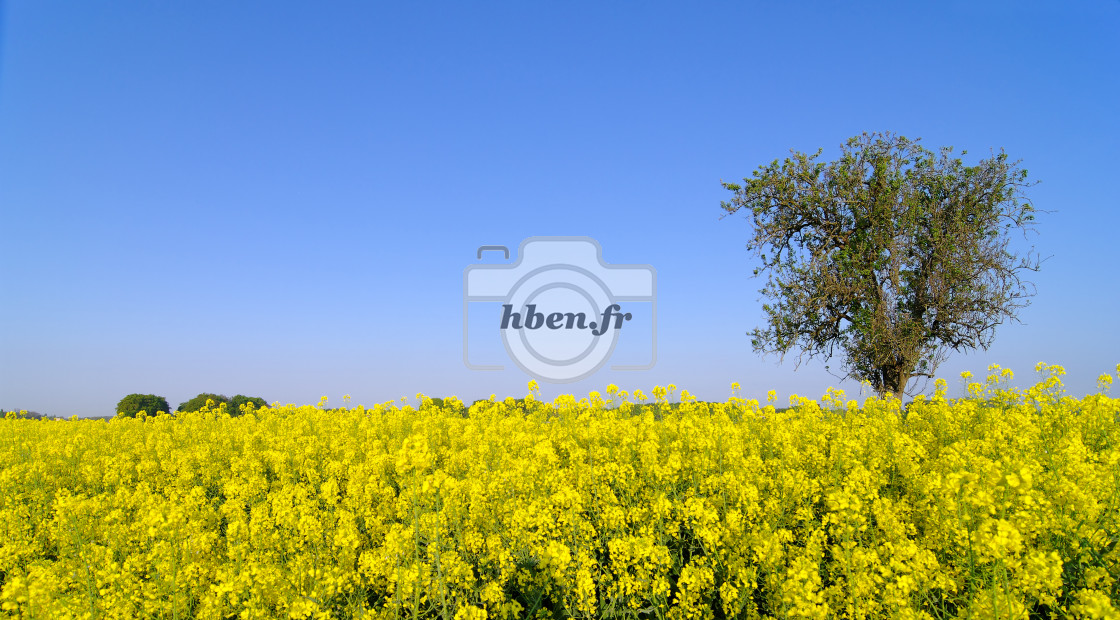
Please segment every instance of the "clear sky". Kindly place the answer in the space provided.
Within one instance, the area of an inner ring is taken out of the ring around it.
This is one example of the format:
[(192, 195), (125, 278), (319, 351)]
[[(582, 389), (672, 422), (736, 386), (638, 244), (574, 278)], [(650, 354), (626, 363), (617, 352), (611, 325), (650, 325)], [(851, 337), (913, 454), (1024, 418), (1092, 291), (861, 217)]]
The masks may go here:
[(767, 390), (818, 397), (831, 385), (858, 394), (859, 384), (834, 380), (819, 364), (756, 357), (746, 334), (762, 316), (743, 217), (720, 218), (721, 180), (734, 181), (793, 149), (835, 157), (845, 139), (865, 131), (893, 131), (936, 147), (968, 149), (968, 162), (1002, 148), (1042, 182), (1027, 194), (1044, 214), (1033, 242), (1048, 260), (1035, 278), (1038, 293), (1017, 324), (1002, 325), (991, 350), (952, 356), (939, 372), (959, 394), (961, 370), (982, 374), (990, 362), (1013, 368), (1019, 385), (1032, 383), (1037, 361), (1064, 365), (1071, 394), (1096, 392), (1096, 377), (1120, 362), (1117, 279), (1120, 1), (871, 3), (497, 2), (492, 3), (68, 2), (26, 0), (0, 3), (0, 406), (58, 415), (108, 415), (126, 393), (155, 393), (175, 405), (205, 391), (302, 404), (349, 394), (364, 405), (421, 393), (465, 399), (525, 394), (528, 376), (510, 365), (502, 372), (469, 371), (462, 361), (462, 275), (481, 244), (517, 245), (532, 235), (582, 235), (598, 239), (608, 264), (650, 264), (658, 271), (658, 363), (651, 371), (602, 371), (577, 383), (541, 386), (544, 396), (675, 383), (704, 399), (726, 399), (735, 380), (745, 396), (763, 398)]

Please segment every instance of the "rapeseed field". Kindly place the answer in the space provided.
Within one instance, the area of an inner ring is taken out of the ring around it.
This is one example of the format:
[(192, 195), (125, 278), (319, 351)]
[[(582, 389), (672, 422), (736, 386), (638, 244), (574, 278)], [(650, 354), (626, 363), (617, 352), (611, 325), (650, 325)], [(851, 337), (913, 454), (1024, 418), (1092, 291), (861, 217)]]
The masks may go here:
[(104, 420), (38, 421), (11, 416), (0, 423), (0, 598), (4, 614), (20, 618), (434, 618), (453, 620), (544, 618), (715, 619), (745, 618), (1120, 618), (1120, 400), (1107, 395), (1113, 376), (1101, 376), (1100, 393), (1077, 399), (1064, 395), (1059, 366), (1038, 366), (1043, 380), (1025, 391), (1009, 387), (1010, 371), (993, 366), (987, 379), (963, 385), (963, 398), (950, 398), (942, 380), (934, 396), (909, 403), (870, 397), (861, 404), (832, 389), (818, 400), (793, 396), (788, 408), (733, 396), (725, 403), (704, 403), (670, 385), (649, 395), (617, 390), (543, 402), (532, 383), (527, 398), (463, 403), (422, 398), (418, 409), (397, 402), (366, 407), (276, 406), (232, 414), (223, 406), (186, 414)]

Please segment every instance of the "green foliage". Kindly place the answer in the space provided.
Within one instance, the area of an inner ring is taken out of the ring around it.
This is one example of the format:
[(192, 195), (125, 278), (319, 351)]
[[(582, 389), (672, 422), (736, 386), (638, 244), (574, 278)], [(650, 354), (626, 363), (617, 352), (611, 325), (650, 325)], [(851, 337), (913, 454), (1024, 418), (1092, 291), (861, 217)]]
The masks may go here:
[(148, 394), (137, 394), (133, 393), (126, 396), (120, 400), (116, 408), (118, 417), (135, 417), (140, 411), (144, 411), (148, 415), (155, 415), (159, 413), (170, 413), (170, 408), (165, 397)]
[(179, 405), (177, 411), (184, 412), (198, 411), (206, 405), (207, 401), (213, 401), (212, 408), (217, 408), (223, 403), (227, 405), (227, 410), (231, 415), (236, 416), (241, 414), (243, 405), (251, 404), (254, 410), (269, 406), (262, 397), (250, 397), (239, 394), (231, 398), (221, 394), (201, 393), (195, 397)]
[(247, 405), (251, 405), (253, 409), (260, 409), (268, 406), (268, 404), (262, 397), (250, 397), (238, 394), (230, 399), (230, 406), (229, 410), (232, 416), (240, 415), (242, 411), (242, 406)]
[(1002, 152), (968, 167), (946, 147), (936, 154), (899, 135), (866, 133), (848, 140), (838, 161), (818, 162), (819, 154), (793, 153), (790, 158), (759, 167), (743, 184), (722, 183), (735, 196), (721, 205), (730, 214), (744, 208), (754, 228), (747, 247), (762, 260), (754, 275), (767, 275), (763, 288), (765, 325), (750, 332), (755, 352), (783, 355), (796, 348), (806, 357), (844, 357), (843, 377), (867, 381), (881, 394), (892, 393), (901, 398), (913, 377), (929, 377), (950, 352), (990, 346), (995, 327), (1007, 319), (1013, 320), (1035, 290), (1021, 275), (1039, 268), (1037, 259), (1017, 254), (1010, 246), (1009, 232), (1031, 230), (1035, 208), (1022, 196), (1028, 174)]
[(208, 393), (200, 393), (195, 397), (187, 401), (182, 403), (178, 406), (177, 411), (182, 412), (188, 412), (197, 411), (203, 408), (206, 404), (208, 400), (212, 400), (214, 408), (223, 403), (229, 403), (230, 399), (223, 395)]

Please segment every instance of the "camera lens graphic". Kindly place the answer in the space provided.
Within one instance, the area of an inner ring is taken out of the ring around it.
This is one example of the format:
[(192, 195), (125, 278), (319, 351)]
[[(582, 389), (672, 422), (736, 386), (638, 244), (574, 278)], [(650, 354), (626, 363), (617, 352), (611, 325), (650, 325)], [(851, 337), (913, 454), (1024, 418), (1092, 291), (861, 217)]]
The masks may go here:
[[(603, 311), (614, 302), (605, 284), (590, 271), (572, 265), (556, 264), (540, 267), (523, 276), (512, 288), (506, 303), (522, 316), (522, 329), (500, 329), (503, 342), (510, 357), (521, 369), (535, 378), (554, 383), (574, 382), (587, 377), (599, 370), (609, 359), (618, 341), (619, 331), (609, 324), (599, 336), (593, 333), (603, 319)], [(564, 318), (555, 329), (544, 323), (533, 329), (528, 328), (530, 306), (544, 318), (560, 313)]]

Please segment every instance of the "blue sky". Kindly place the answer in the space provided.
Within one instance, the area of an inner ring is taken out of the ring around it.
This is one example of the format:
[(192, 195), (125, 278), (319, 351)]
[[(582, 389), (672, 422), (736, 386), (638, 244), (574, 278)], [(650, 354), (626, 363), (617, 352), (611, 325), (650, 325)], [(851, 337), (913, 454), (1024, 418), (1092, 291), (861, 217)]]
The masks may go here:
[(750, 398), (770, 390), (816, 397), (833, 385), (858, 393), (859, 384), (834, 380), (819, 363), (794, 364), (752, 354), (746, 333), (762, 316), (743, 217), (720, 218), (721, 180), (737, 180), (792, 149), (836, 155), (845, 139), (865, 131), (894, 131), (934, 148), (949, 144), (978, 158), (1002, 147), (1042, 182), (1027, 194), (1044, 213), (1033, 243), (1048, 260), (1034, 279), (1039, 293), (1018, 323), (1001, 326), (992, 349), (951, 357), (940, 372), (959, 393), (961, 370), (981, 374), (990, 362), (1015, 369), (1018, 384), (1031, 383), (1036, 361), (1063, 364), (1072, 395), (1095, 392), (1096, 377), (1120, 363), (1116, 233), (1120, 219), (1117, 191), (1120, 1), (1077, 0), (1072, 2), (804, 3), (295, 3), (277, 2), (81, 3), (10, 1), (0, 4), (0, 404), (58, 415), (107, 415), (128, 392), (156, 393), (175, 405), (202, 391), (263, 396), (269, 402), (314, 403), (322, 396), (370, 404), (410, 395), (521, 396), (529, 377), (519, 370), (472, 372), (462, 362), (462, 275), (481, 244), (517, 245), (532, 235), (581, 235), (598, 239), (608, 264), (652, 264), (658, 276), (658, 364), (646, 372), (603, 371), (578, 383), (542, 386), (544, 396), (674, 383), (705, 399), (725, 399), (734, 380)]

